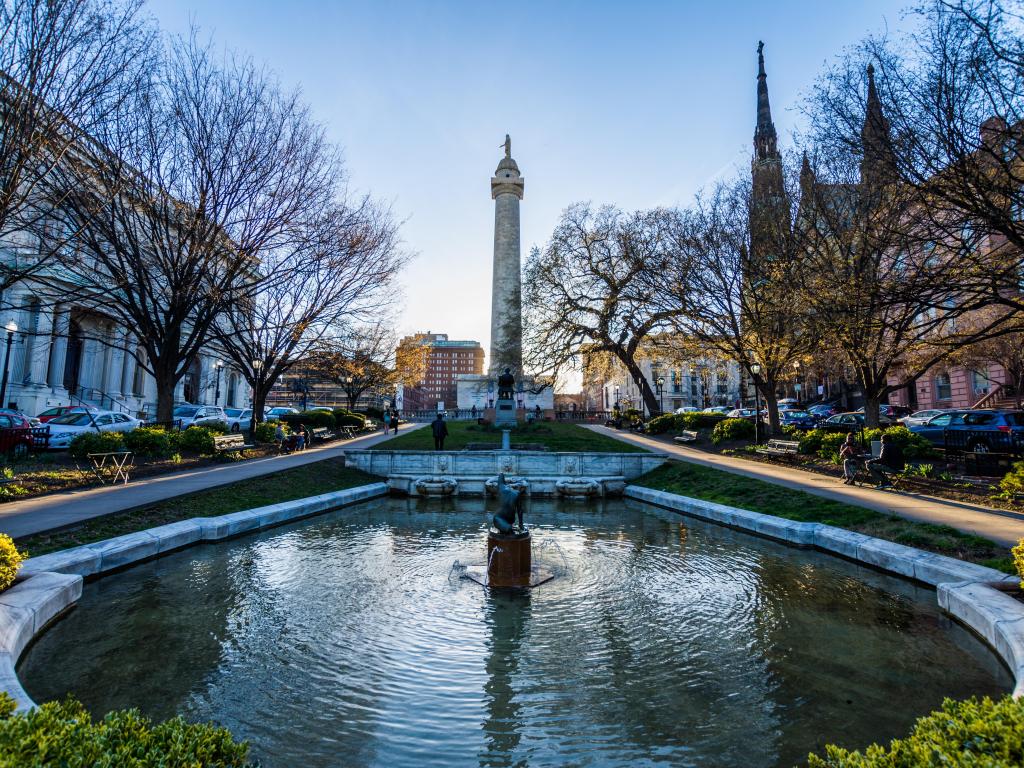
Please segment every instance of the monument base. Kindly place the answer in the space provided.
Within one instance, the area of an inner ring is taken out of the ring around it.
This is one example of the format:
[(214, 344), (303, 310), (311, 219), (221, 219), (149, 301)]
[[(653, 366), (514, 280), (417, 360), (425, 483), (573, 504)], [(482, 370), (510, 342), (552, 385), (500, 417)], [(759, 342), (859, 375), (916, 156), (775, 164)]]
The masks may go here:
[(516, 402), (511, 399), (499, 399), (496, 403), (494, 411), (494, 420), (493, 422), (496, 427), (512, 427), (516, 426), (518, 422), (516, 406)]
[(532, 540), (529, 533), (509, 534), (488, 533), (488, 556), (486, 564), (482, 567), (473, 567), (466, 570), (465, 577), (482, 585), (494, 588), (509, 587), (532, 588), (551, 580), (555, 574), (547, 568), (532, 566)]

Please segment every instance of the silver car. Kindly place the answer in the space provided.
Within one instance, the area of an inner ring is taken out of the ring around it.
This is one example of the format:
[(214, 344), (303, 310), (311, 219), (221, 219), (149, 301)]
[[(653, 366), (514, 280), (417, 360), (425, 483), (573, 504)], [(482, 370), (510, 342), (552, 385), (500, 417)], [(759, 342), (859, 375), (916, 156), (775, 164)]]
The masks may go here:
[(180, 423), (180, 429), (184, 430), (193, 425), (205, 425), (215, 422), (230, 423), (224, 409), (218, 406), (183, 405), (175, 408), (173, 412), (173, 419)]
[(915, 426), (922, 426), (936, 416), (950, 411), (950, 409), (928, 409), (915, 412), (907, 416), (898, 419), (898, 421), (908, 428)]
[(251, 430), (252, 414), (252, 409), (225, 408), (224, 411), (227, 417), (227, 421), (230, 432), (235, 433)]

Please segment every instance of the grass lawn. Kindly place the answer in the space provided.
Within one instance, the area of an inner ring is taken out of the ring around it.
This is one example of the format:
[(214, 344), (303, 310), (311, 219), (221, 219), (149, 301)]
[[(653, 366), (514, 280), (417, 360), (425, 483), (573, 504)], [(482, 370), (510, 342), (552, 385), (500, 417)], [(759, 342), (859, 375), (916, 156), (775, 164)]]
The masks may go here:
[[(551, 451), (619, 452), (623, 453), (646, 452), (643, 448), (629, 444), (574, 424), (555, 422), (540, 422), (533, 424), (524, 424), (512, 430), (511, 439), (514, 449), (517, 444), (537, 444), (545, 446)], [(501, 445), (501, 430), (491, 426), (483, 426), (471, 421), (447, 421), (448, 433), (445, 443), (445, 450), (464, 450), (469, 443), (482, 443)], [(368, 450), (434, 450), (431, 428), (427, 426), (376, 444)]]
[(17, 540), (18, 547), (33, 556), (93, 542), (169, 523), (196, 517), (211, 517), (377, 482), (381, 479), (344, 465), (344, 459), (327, 459), (291, 469), (174, 498), (139, 509), (112, 514), (90, 520), (72, 528), (29, 536)]
[(695, 464), (672, 461), (633, 482), (638, 485), (802, 522), (819, 522), (976, 563), (1010, 573), (1015, 573), (1008, 549), (982, 537), (961, 532), (951, 527), (912, 521), (860, 507), (819, 497), (762, 481)]

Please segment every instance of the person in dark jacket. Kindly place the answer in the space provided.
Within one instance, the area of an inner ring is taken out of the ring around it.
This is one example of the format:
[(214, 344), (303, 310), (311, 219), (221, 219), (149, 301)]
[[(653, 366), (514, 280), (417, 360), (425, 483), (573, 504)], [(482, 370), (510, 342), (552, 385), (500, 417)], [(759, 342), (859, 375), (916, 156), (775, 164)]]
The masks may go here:
[(876, 488), (880, 489), (893, 487), (889, 479), (889, 475), (901, 472), (905, 469), (905, 462), (902, 450), (886, 433), (881, 436), (881, 449), (879, 457), (866, 462), (866, 466), (872, 477), (877, 483)]
[(443, 414), (439, 412), (434, 422), (432, 422), (431, 427), (435, 445), (435, 450), (441, 451), (443, 448), (444, 441), (448, 434), (447, 427), (443, 419)]

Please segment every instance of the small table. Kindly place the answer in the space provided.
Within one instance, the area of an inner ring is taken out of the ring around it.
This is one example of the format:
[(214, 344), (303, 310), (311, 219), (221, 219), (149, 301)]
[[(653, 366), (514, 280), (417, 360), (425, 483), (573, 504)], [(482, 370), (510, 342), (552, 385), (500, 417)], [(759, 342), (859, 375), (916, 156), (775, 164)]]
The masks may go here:
[(112, 485), (122, 479), (125, 485), (129, 480), (129, 473), (133, 465), (133, 451), (118, 451), (117, 452), (91, 453), (86, 455), (91, 461), (93, 473), (102, 484), (107, 484), (108, 479)]

